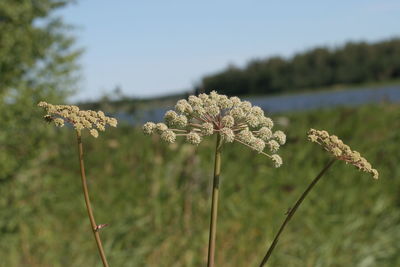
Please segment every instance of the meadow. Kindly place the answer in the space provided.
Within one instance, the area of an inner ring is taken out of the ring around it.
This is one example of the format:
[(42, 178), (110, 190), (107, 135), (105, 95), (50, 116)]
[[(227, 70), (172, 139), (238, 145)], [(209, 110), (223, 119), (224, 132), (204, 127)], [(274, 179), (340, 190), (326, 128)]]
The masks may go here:
[[(309, 195), (282, 236), (268, 266), (297, 266), (301, 267), (352, 266), (362, 267), (379, 266), (400, 266), (400, 152), (400, 106), (384, 103), (354, 108), (337, 108), (271, 115), (278, 129), (286, 131), (288, 142), (279, 150), (285, 164), (276, 170), (267, 158), (236, 143), (225, 145), (222, 154), (222, 168), (216, 256), (216, 266), (258, 266), (283, 219), (286, 212), (311, 180), (331, 157), (319, 146), (307, 141), (306, 134), (309, 128), (325, 129), (339, 137), (369, 160), (380, 173), (380, 180), (374, 180), (371, 176), (341, 162), (337, 162)], [(86, 167), (94, 211), (98, 222), (110, 224), (101, 233), (104, 246), (111, 266), (204, 266), (207, 258), (208, 228), (215, 136), (198, 147), (183, 143), (168, 145), (161, 142), (157, 136), (144, 136), (140, 129), (121, 123), (118, 128), (108, 131), (97, 139), (84, 135)], [(72, 130), (56, 129), (52, 139), (47, 140), (47, 149), (14, 179), (0, 183), (0, 266), (101, 266), (87, 219), (81, 189), (75, 137)], [(45, 127), (53, 127), (36, 118)]]

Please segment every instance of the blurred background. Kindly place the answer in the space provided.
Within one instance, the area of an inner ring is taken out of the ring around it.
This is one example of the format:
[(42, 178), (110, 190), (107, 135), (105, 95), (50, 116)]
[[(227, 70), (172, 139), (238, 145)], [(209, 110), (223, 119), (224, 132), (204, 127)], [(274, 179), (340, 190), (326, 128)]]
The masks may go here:
[(326, 129), (366, 157), (381, 174), (378, 181), (343, 163), (336, 164), (312, 192), (282, 236), (270, 262), (271, 266), (400, 266), (400, 153), (400, 31), (400, 2), (394, 0), (308, 1), (146, 1), (0, 0), (0, 266), (99, 266), (100, 262), (89, 227), (80, 184), (75, 135), (67, 128), (57, 129), (43, 122), (43, 113), (36, 105), (41, 99), (53, 104), (72, 103), (88, 109), (102, 110), (119, 119), (119, 126), (95, 139), (85, 135), (86, 162), (91, 196), (97, 222), (110, 224), (101, 234), (111, 266), (204, 266), (207, 259), (208, 229), (214, 141), (212, 137), (197, 148), (181, 142), (167, 146), (156, 137), (143, 136), (140, 129), (141, 123), (148, 120), (160, 121), (177, 100), (193, 94), (215, 90), (230, 96), (236, 95), (262, 107), (288, 137), (288, 142), (280, 151), (285, 165), (275, 170), (269, 160), (237, 144), (226, 146), (223, 152), (216, 266), (257, 266), (290, 206), (329, 159), (329, 155), (305, 139), (309, 128)]

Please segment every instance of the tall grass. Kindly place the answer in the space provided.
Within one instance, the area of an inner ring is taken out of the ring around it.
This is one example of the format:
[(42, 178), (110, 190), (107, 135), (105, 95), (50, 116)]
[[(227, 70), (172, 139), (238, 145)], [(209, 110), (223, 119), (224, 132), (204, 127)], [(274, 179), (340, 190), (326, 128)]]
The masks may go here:
[[(224, 189), (220, 193), (219, 229), (217, 242), (218, 250), (215, 261), (216, 266), (257, 266), (265, 250), (265, 244), (269, 244), (285, 216), (285, 212), (328, 159), (328, 155), (323, 156), (318, 147), (306, 141), (306, 132), (311, 127), (331, 130), (364, 154), (379, 169), (381, 180), (372, 184), (369, 177), (339, 163), (330, 170), (318, 185), (318, 189), (308, 196), (301, 209), (303, 215), (296, 217), (296, 224), (289, 225), (270, 261), (271, 266), (400, 266), (400, 179), (399, 155), (400, 143), (400, 108), (395, 105), (364, 106), (359, 109), (345, 108), (279, 115), (273, 118), (288, 134), (288, 145), (280, 151), (286, 163), (279, 169), (272, 168), (269, 161), (238, 144), (224, 147), (221, 182)], [(203, 178), (212, 176), (215, 140), (210, 139), (197, 148), (186, 144), (163, 145), (156, 136), (149, 138), (127, 126), (106, 133), (96, 141), (88, 138), (86, 149), (92, 156), (86, 159), (88, 177), (96, 177), (96, 182), (88, 181), (93, 191), (102, 193), (92, 200), (94, 207), (101, 206), (96, 211), (97, 220), (111, 224), (102, 234), (110, 262), (115, 266), (202, 266), (207, 262), (208, 222), (211, 181)], [(49, 140), (47, 152), (34, 160), (28, 170), (17, 174), (17, 178), (9, 182), (0, 184), (0, 266), (96, 266), (99, 257), (92, 252), (93, 242), (88, 231), (80, 185), (75, 182), (79, 171), (76, 165), (76, 150), (70, 143), (70, 134), (60, 130), (57, 141)]]

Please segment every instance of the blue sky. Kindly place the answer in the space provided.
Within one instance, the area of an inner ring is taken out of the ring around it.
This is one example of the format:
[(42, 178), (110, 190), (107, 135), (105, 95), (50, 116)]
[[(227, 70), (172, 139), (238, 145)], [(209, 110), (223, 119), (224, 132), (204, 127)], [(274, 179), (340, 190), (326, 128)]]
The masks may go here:
[(67, 22), (77, 27), (74, 33), (78, 38), (78, 46), (87, 49), (81, 60), (83, 68), (83, 78), (80, 86), (81, 90), (71, 99), (76, 100), (95, 99), (110, 91), (117, 85), (121, 87), (124, 94), (135, 97), (144, 97), (160, 95), (188, 90), (201, 80), (202, 76), (222, 70), (229, 64), (243, 66), (251, 59), (277, 55), (288, 56), (318, 46), (325, 45), (334, 47), (350, 40), (356, 41), (361, 40), (374, 41), (394, 37), (400, 37), (400, 1), (392, 0), (370, 1), (366, 0), (328, 1), (306, 0), (300, 1), (234, 0), (170, 1), (96, 0), (81, 0), (60, 12)]

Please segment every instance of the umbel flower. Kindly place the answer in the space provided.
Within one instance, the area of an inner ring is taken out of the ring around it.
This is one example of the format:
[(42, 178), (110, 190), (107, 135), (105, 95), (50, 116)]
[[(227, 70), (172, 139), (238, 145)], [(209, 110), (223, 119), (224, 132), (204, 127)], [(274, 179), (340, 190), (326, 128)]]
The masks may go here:
[(374, 179), (378, 179), (379, 175), (378, 171), (372, 168), (371, 164), (366, 159), (361, 156), (359, 152), (353, 150), (335, 135), (330, 135), (327, 131), (321, 130), (310, 129), (308, 133), (308, 137), (310, 141), (320, 144), (322, 147), (333, 155), (335, 159), (331, 159), (315, 178), (311, 182), (298, 199), (286, 214), (286, 217), (279, 229), (261, 262), (260, 267), (263, 267), (268, 261), (272, 253), (278, 242), (280, 236), (306, 197), (331, 166), (338, 160), (341, 160), (349, 164), (353, 165), (360, 170), (372, 174)]
[(96, 138), (98, 137), (98, 131), (105, 131), (105, 127), (108, 125), (113, 127), (117, 127), (117, 120), (114, 118), (108, 117), (101, 111), (95, 112), (97, 111), (87, 110), (88, 111), (80, 110), (77, 106), (69, 105), (53, 105), (42, 101), (37, 105), (43, 108), (47, 113), (44, 117), (45, 120), (49, 122), (54, 122), (55, 125), (59, 127), (63, 127), (65, 122), (69, 123), (74, 127), (76, 131), (80, 132), (84, 129), (88, 129), (91, 135)]
[(372, 167), (370, 163), (356, 151), (351, 150), (351, 148), (347, 145), (335, 135), (329, 135), (328, 131), (320, 130), (310, 129), (308, 133), (308, 137), (310, 141), (320, 144), (323, 148), (331, 153), (334, 157), (347, 163), (353, 165), (360, 170), (372, 174), (374, 179), (378, 179), (379, 175), (378, 171)]
[(43, 109), (48, 113), (43, 117), (49, 123), (53, 122), (58, 127), (63, 127), (65, 122), (70, 123), (75, 129), (78, 147), (78, 154), (82, 186), (84, 197), (92, 232), (94, 236), (100, 257), (104, 267), (109, 267), (99, 233), (100, 229), (104, 228), (105, 224), (97, 224), (95, 220), (93, 211), (90, 200), (84, 163), (84, 158), (82, 137), (81, 133), (83, 129), (88, 129), (91, 135), (96, 138), (98, 137), (98, 131), (105, 131), (106, 126), (109, 125), (113, 127), (117, 127), (117, 119), (108, 117), (101, 111), (96, 112), (89, 110), (85, 111), (80, 109), (76, 106), (68, 105), (53, 105), (42, 101), (37, 105)]
[[(185, 137), (187, 142), (194, 145), (199, 145), (205, 136), (210, 136), (214, 134), (219, 134), (224, 143), (231, 143), (236, 141), (256, 151), (269, 157), (273, 162), (276, 168), (282, 165), (282, 160), (280, 156), (275, 154), (286, 141), (286, 135), (281, 131), (272, 131), (274, 124), (270, 118), (265, 116), (264, 112), (259, 106), (253, 106), (249, 101), (242, 101), (237, 97), (228, 97), (213, 91), (208, 95), (203, 93), (196, 96), (189, 96), (188, 100), (183, 99), (178, 101), (174, 110), (167, 111), (164, 118), (166, 123), (158, 123), (148, 122), (142, 127), (145, 134), (150, 135), (155, 133), (160, 135), (161, 139), (168, 143), (174, 143), (177, 137)], [(263, 152), (266, 148), (270, 153)]]

